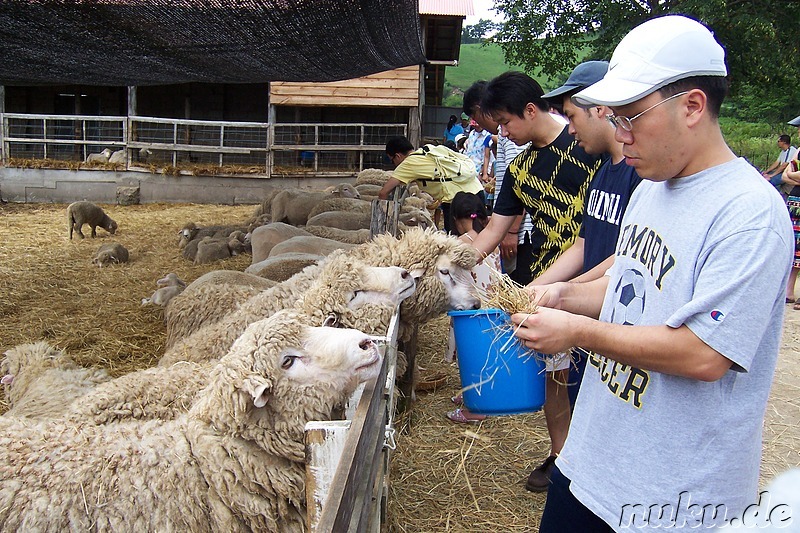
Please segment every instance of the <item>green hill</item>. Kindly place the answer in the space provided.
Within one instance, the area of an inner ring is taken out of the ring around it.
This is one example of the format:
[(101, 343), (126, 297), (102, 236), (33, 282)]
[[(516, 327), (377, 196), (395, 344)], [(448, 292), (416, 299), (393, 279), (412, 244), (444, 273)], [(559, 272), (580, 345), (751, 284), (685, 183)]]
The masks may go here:
[[(455, 67), (447, 67), (445, 74), (445, 93), (444, 106), (461, 106), (463, 92), (475, 81), (483, 79), (488, 80), (508, 70), (524, 70), (522, 66), (506, 64), (500, 45), (494, 44), (485, 45), (480, 44), (461, 44), (459, 65)], [(533, 75), (546, 91), (558, 86), (551, 78), (539, 75), (536, 68)]]

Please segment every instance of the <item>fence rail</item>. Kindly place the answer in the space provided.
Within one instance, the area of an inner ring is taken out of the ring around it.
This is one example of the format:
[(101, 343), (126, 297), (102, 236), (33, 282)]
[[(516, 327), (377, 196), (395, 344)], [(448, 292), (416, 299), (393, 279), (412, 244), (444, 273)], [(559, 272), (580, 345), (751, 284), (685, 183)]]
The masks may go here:
[(350, 175), (366, 168), (381, 168), (385, 166), (384, 148), (387, 137), (407, 134), (407, 124), (321, 123), (275, 123), (212, 121), (131, 116), (46, 115), (35, 114), (1, 113), (0, 146), (3, 164), (58, 167), (60, 163), (69, 168), (105, 168), (104, 164), (85, 165), (88, 155), (108, 149), (114, 151), (125, 150), (124, 162), (111, 165), (115, 169), (162, 171), (202, 174), (206, 172), (216, 174), (273, 176), (278, 175), (292, 176), (318, 173)]

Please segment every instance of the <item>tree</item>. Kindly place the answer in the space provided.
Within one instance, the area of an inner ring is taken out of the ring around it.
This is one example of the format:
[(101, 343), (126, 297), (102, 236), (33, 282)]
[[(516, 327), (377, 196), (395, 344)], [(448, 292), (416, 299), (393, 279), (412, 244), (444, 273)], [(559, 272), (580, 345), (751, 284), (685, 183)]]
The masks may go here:
[(581, 61), (591, 59), (609, 59), (615, 46), (629, 30), (648, 19), (668, 14), (685, 14), (706, 24), (725, 48), (732, 93), (746, 95), (757, 100), (771, 100), (774, 105), (768, 106), (776, 116), (797, 115), (797, 109), (791, 110), (789, 106), (800, 101), (800, 85), (796, 82), (800, 49), (796, 33), (800, 19), (800, 10), (794, 0), (496, 0), (494, 7), (506, 17), (494, 39), (503, 48), (507, 62), (525, 65), (528, 72), (539, 66), (545, 74), (553, 75), (570, 70)]
[(462, 31), (461, 44), (471, 44), (484, 42), (487, 36), (492, 32), (498, 29), (498, 24), (486, 19), (480, 19), (477, 24), (464, 26)]

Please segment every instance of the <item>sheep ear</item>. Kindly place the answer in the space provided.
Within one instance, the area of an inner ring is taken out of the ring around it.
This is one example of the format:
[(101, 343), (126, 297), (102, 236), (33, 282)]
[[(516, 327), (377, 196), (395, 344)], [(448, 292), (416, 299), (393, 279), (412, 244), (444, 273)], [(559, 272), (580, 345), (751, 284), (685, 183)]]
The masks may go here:
[(0, 378), (0, 384), (7, 385), (8, 385), (12, 384), (14, 377), (15, 376), (11, 374), (7, 374)]
[(418, 280), (423, 276), (425, 272), (425, 268), (417, 268), (411, 270), (410, 273), (413, 279)]
[(243, 385), (243, 390), (252, 397), (254, 406), (258, 408), (264, 407), (268, 402), (271, 396), (271, 384), (269, 381), (259, 377), (252, 377), (247, 379), (246, 379)]

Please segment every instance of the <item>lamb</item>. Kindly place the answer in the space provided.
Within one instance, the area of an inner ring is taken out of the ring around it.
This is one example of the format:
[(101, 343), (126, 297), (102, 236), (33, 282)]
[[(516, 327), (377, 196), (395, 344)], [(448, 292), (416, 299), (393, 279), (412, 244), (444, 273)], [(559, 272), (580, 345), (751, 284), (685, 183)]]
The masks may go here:
[(111, 264), (115, 264), (124, 263), (129, 261), (129, 252), (124, 246), (118, 243), (103, 244), (99, 247), (92, 260), (92, 264), (102, 268)]
[(280, 222), (265, 225), (255, 229), (251, 234), (250, 239), (252, 250), (252, 254), (251, 265), (260, 262), (267, 258), (273, 246), (292, 237), (302, 235), (310, 235), (310, 233), (300, 228)]
[(53, 418), (61, 416), (64, 411), (64, 406), (91, 390), (97, 385), (111, 379), (105, 370), (81, 368), (71, 358), (45, 341), (19, 345), (5, 352), (5, 357), (0, 364), (0, 370), (4, 376), (0, 380), (5, 387), (5, 395), (10, 407), (5, 416), (40, 418)]
[(276, 257), (283, 254), (290, 253), (302, 253), (317, 254), (326, 256), (335, 250), (352, 248), (355, 244), (349, 244), (326, 238), (310, 235), (306, 236), (296, 236), (277, 244), (271, 249), (269, 257)]
[(283, 190), (276, 194), (270, 205), (272, 217), (272, 222), (286, 222), (294, 226), (305, 225), (309, 217), (309, 212), (321, 201), (334, 197), (359, 198), (359, 193), (350, 183), (341, 183), (332, 193), (320, 192), (313, 192), (297, 189), (289, 189)]
[(75, 230), (82, 240), (84, 236), (81, 230), (84, 224), (88, 224), (91, 228), (91, 234), (92, 238), (97, 237), (96, 230), (98, 226), (114, 235), (118, 227), (117, 223), (108, 216), (99, 206), (87, 201), (81, 201), (70, 204), (67, 208), (67, 216), (69, 231), (69, 237), (71, 241), (73, 236)]
[(169, 301), (166, 306), (164, 315), (167, 330), (166, 347), (170, 347), (178, 340), (187, 336), (205, 323), (211, 323), (221, 316), (238, 308), (239, 305), (257, 294), (274, 286), (276, 282), (254, 275), (242, 272), (229, 270), (217, 270), (202, 275), (187, 286), (184, 291)]
[(88, 163), (107, 163), (112, 155), (112, 151), (108, 148), (104, 148), (100, 153), (94, 153), (88, 154), (85, 161)]
[(232, 343), (248, 324), (287, 308), (302, 309), (306, 314), (305, 323), (322, 326), (333, 316), (342, 326), (351, 327), (358, 322), (360, 329), (371, 333), (384, 334), (390, 318), (397, 304), (414, 292), (415, 280), (406, 269), (395, 267), (373, 267), (347, 256), (341, 249), (333, 253), (320, 264), (308, 267), (289, 280), (257, 295), (240, 305), (237, 310), (210, 324), (205, 325), (167, 350), (159, 362), (159, 366), (167, 366), (181, 360), (200, 361), (219, 358), (229, 349)]
[(286, 253), (273, 257), (269, 257), (257, 263), (252, 264), (245, 269), (245, 273), (256, 275), (276, 282), (282, 282), (288, 280), (308, 266), (316, 264), (324, 258), (322, 255), (310, 253)]
[(222, 238), (227, 239), (233, 232), (240, 231), (243, 233), (247, 233), (247, 228), (243, 226), (233, 225), (216, 225), (204, 227), (200, 227), (192, 222), (188, 222), (178, 233), (179, 237), (179, 249), (183, 249), (192, 241), (201, 239), (205, 237)]
[(78, 424), (66, 420), (30, 421), (0, 416), (0, 494), (0, 522), (5, 530), (32, 531), (101, 530), (110, 531), (303, 531), (307, 528), (304, 489), (305, 460), (304, 425), (311, 420), (330, 420), (334, 407), (345, 401), (359, 383), (377, 376), (381, 363), (379, 352), (369, 336), (356, 330), (308, 327), (297, 314), (281, 313), (251, 325), (214, 369), (209, 383), (189, 412), (172, 421), (159, 420), (102, 425)]
[(124, 165), (127, 161), (127, 156), (126, 151), (123, 147), (123, 149), (113, 152), (108, 159), (108, 163), (118, 165)]
[(173, 273), (169, 273), (165, 277), (158, 280), (157, 285), (158, 287), (149, 298), (142, 299), (141, 304), (143, 306), (151, 304), (163, 307), (166, 307), (171, 300), (183, 292), (186, 287), (186, 283)]

